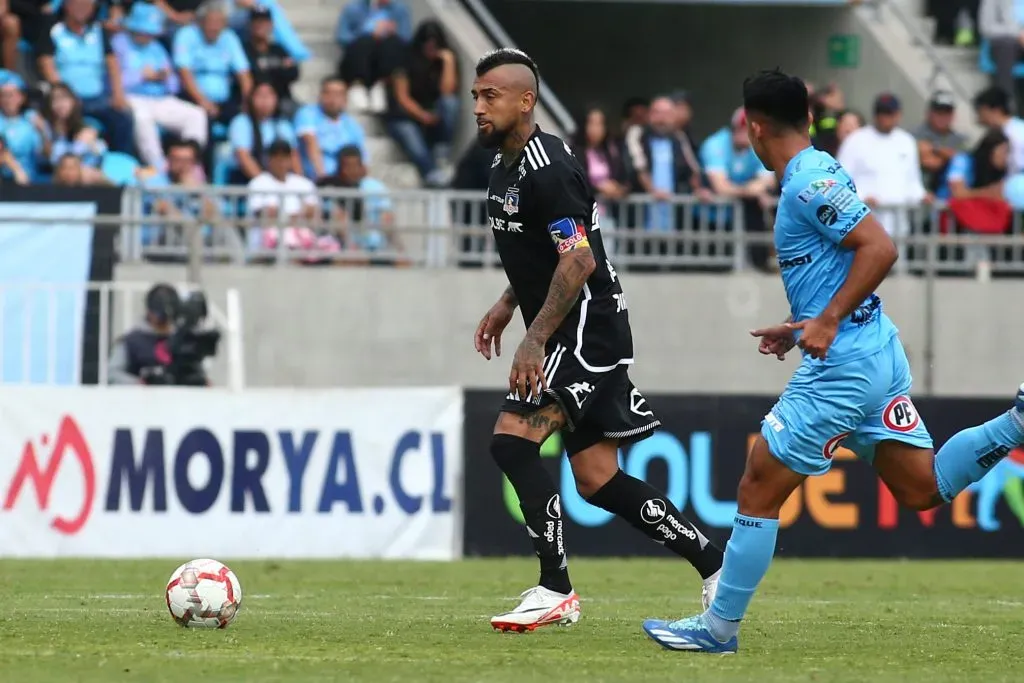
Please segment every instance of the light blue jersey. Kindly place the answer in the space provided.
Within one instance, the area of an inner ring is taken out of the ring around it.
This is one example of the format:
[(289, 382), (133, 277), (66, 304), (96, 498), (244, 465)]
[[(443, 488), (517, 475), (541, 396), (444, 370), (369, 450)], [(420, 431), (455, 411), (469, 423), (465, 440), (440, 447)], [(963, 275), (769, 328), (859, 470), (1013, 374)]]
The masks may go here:
[[(870, 462), (877, 442), (891, 439), (930, 449), (932, 441), (909, 396), (912, 380), (908, 361), (893, 322), (883, 313), (881, 299), (873, 293), (849, 316), (842, 321), (824, 362), (806, 355), (779, 400), (762, 422), (761, 432), (774, 456), (795, 472), (810, 476), (828, 471), (834, 453), (842, 444)], [(855, 253), (840, 246), (843, 240), (869, 213), (869, 208), (859, 199), (853, 182), (833, 156), (808, 147), (789, 162), (783, 177), (774, 237), (782, 277), (794, 322), (819, 316), (847, 280)]]
[[(853, 260), (853, 252), (842, 247), (840, 243), (871, 211), (859, 198), (853, 182), (837, 161), (829, 154), (809, 147), (792, 159), (785, 169), (775, 224), (774, 239), (782, 278), (794, 322), (819, 316), (845, 282)], [(883, 311), (881, 299), (873, 293), (852, 315), (841, 321), (837, 334), (824, 363), (830, 365), (842, 364), (871, 355), (882, 349), (898, 331)]]

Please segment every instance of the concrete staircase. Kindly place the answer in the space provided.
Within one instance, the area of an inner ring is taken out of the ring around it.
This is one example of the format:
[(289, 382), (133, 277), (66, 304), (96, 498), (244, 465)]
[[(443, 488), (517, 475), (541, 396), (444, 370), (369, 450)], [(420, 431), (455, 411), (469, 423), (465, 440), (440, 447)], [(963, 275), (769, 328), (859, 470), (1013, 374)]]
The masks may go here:
[(874, 36), (880, 48), (889, 54), (893, 62), (905, 73), (923, 104), (933, 90), (940, 89), (951, 90), (958, 100), (958, 112), (957, 127), (973, 136), (980, 135), (981, 131), (974, 119), (971, 100), (976, 93), (988, 85), (989, 77), (978, 69), (978, 49), (933, 45), (932, 40), (934, 33), (934, 21), (925, 15), (924, 0), (880, 0), (876, 4), (862, 7), (857, 12), (864, 29)]
[[(346, 0), (285, 0), (281, 3), (302, 39), (313, 54), (312, 58), (301, 65), (301, 79), (293, 88), (294, 96), (303, 104), (316, 102), (322, 78), (336, 73), (341, 52), (334, 38), (337, 21)], [(389, 136), (379, 118), (373, 115), (358, 114), (357, 118), (366, 132), (370, 173), (392, 189), (410, 189), (420, 187), (419, 176), (415, 168)]]

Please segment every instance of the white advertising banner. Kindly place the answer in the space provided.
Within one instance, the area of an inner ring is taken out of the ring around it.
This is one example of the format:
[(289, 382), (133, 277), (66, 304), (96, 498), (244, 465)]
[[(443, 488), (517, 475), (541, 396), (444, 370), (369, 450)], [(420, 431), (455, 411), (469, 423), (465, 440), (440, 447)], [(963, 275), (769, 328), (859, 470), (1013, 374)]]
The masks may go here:
[(462, 476), (462, 391), (457, 388), (317, 390), (255, 390), (236, 393), (214, 389), (82, 387), (5, 387), (0, 394), (0, 557), (125, 557), (384, 558), (451, 559), (460, 553), (461, 531), (457, 497)]

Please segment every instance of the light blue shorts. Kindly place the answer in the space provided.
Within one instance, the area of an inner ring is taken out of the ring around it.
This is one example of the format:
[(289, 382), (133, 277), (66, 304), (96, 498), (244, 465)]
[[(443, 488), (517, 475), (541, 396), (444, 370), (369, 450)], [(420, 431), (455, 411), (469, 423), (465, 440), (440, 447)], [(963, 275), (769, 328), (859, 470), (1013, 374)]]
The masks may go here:
[(894, 335), (887, 346), (871, 356), (835, 366), (826, 366), (806, 358), (792, 378), (776, 404), (762, 422), (761, 432), (774, 456), (794, 472), (810, 476), (823, 474), (829, 470), (833, 454), (842, 445), (870, 463), (873, 459), (875, 445), (884, 440), (894, 440), (925, 448), (933, 447), (932, 439), (909, 396), (912, 380), (908, 360), (899, 337)]

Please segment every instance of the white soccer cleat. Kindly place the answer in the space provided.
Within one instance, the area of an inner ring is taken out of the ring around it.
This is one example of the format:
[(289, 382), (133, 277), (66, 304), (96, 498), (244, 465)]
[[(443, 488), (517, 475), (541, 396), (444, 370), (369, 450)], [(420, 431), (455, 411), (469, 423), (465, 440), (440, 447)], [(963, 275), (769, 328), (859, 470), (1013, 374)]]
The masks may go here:
[(571, 625), (578, 622), (581, 615), (580, 600), (578, 594), (574, 591), (569, 594), (561, 594), (540, 586), (537, 586), (521, 593), (521, 603), (511, 611), (494, 616), (491, 620), (491, 624), (494, 629), (506, 632), (510, 631), (520, 633), (532, 631), (541, 626), (554, 625)]
[(714, 599), (717, 592), (721, 571), (721, 569), (714, 574), (703, 581), (702, 592), (702, 604), (705, 611), (709, 609)]

